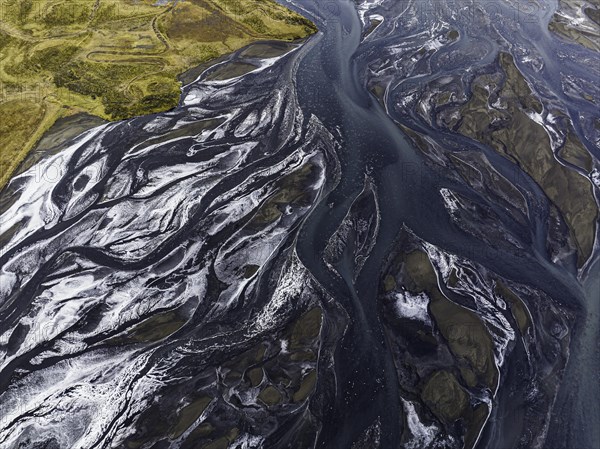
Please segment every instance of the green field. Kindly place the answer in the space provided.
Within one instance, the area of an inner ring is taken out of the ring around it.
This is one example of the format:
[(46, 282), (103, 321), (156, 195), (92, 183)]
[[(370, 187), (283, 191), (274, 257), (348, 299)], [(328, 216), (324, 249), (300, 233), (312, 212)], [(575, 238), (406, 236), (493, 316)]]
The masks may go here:
[(84, 111), (111, 121), (170, 109), (176, 105), (180, 94), (178, 75), (199, 64), (233, 51), (258, 40), (271, 39), (290, 41), (308, 36), (316, 30), (310, 21), (270, 0), (185, 0), (160, 2), (151, 0), (0, 0), (0, 188), (4, 186), (27, 153), (58, 118)]

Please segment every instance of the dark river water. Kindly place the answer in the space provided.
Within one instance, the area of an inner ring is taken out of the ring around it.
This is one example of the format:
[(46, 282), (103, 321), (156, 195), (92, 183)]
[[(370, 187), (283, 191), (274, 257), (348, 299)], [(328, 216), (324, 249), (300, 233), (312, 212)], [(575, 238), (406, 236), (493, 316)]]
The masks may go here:
[[(185, 447), (193, 429), (163, 437), (149, 430), (159, 407), (165, 417), (203, 391), (216, 398), (196, 422), (237, 423), (231, 447), (397, 448), (462, 447), (461, 431), (424, 411), (412, 392), (407, 396), (405, 368), (380, 304), (382, 275), (403, 231), (429, 254), (443, 292), (452, 268), (472, 272), (471, 307), (489, 328), (500, 379), (497, 391), (479, 386), (469, 389), (471, 404), (488, 404), (488, 416), (476, 442), (479, 448), (543, 447), (592, 449), (600, 446), (599, 339), (600, 278), (597, 245), (586, 265), (577, 269), (573, 256), (556, 263), (546, 249), (550, 204), (540, 187), (513, 162), (484, 144), (429, 122), (406, 102), (427, 93), (435, 80), (463, 77), (467, 93), (470, 74), (496, 65), (499, 51), (509, 53), (544, 106), (570, 116), (577, 137), (598, 163), (597, 106), (567, 90), (567, 84), (598, 99), (597, 56), (583, 47), (562, 42), (546, 30), (556, 3), (399, 1), (361, 4), (340, 0), (288, 4), (315, 22), (320, 32), (281, 57), (261, 58), (241, 50), (229, 60), (251, 62), (259, 68), (241, 77), (217, 80), (209, 74), (229, 61), (213, 67), (183, 89), (180, 107), (166, 113), (98, 126), (50, 150), (39, 162), (23, 170), (1, 194), (2, 230), (0, 328), (0, 448)], [(266, 415), (255, 395), (228, 385), (226, 364), (264, 340), (271, 355), (286, 326), (316, 303), (324, 312), (317, 360), (287, 367), (287, 372), (318, 370), (315, 391), (310, 402), (283, 405)], [(478, 192), (446, 165), (437, 164), (398, 125), (404, 125), (438, 145), (438, 155), (466, 151), (483, 154), (491, 167), (526, 195), (529, 215), (520, 222), (510, 209)], [(490, 279), (498, 277), (514, 284), (525, 299), (534, 328), (531, 339), (521, 339), (503, 319), (507, 311), (491, 301)], [(484, 238), (454, 224), (445, 192), (455, 192), (496, 213), (497, 233)], [(154, 323), (152, 336), (131, 331), (159, 314), (166, 317), (168, 331)], [(370, 218), (368, 230), (347, 224), (361, 214)], [(334, 263), (328, 255), (335, 246), (343, 248)], [(449, 30), (459, 31), (457, 42), (447, 40)], [(127, 446), (133, 435), (145, 444)], [(387, 86), (377, 99), (375, 85)]]

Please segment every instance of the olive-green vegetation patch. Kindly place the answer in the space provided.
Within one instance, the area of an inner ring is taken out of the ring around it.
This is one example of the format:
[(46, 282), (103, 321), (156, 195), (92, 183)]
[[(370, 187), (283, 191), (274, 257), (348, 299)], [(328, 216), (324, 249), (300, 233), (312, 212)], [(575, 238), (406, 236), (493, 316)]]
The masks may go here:
[(237, 383), (241, 378), (242, 380), (242, 374), (240, 371), (234, 370), (230, 370), (225, 376), (225, 382), (227, 385), (231, 385)]
[(462, 366), (458, 369), (460, 369), (461, 376), (467, 385), (467, 386), (471, 387), (475, 387), (477, 384), (477, 377), (473, 371), (469, 368), (465, 366)]
[(261, 228), (265, 225), (272, 223), (281, 217), (288, 206), (303, 206), (308, 204), (309, 193), (306, 188), (314, 169), (313, 164), (309, 163), (294, 172), (280, 179), (277, 183), (276, 192), (264, 201), (255, 214), (249, 225)]
[(311, 370), (303, 379), (299, 389), (294, 393), (293, 398), (293, 402), (300, 402), (306, 399), (314, 390), (316, 384), (317, 376), (316, 370)]
[(565, 142), (558, 155), (568, 162), (580, 168), (589, 173), (593, 168), (593, 161), (591, 155), (579, 140), (570, 132)]
[(452, 269), (449, 276), (447, 281), (447, 285), (452, 288), (456, 287), (456, 286), (458, 283), (459, 279), (458, 277), (456, 268), (452, 268)]
[(316, 357), (315, 353), (309, 350), (304, 350), (306, 351), (302, 351), (292, 352), (290, 355), (290, 360), (296, 362), (316, 361)]
[(598, 8), (586, 8), (584, 9), (584, 13), (594, 22), (598, 25), (600, 26), (600, 7), (596, 7)]
[(435, 296), (442, 295), (437, 286), (437, 277), (429, 259), (426, 253), (422, 251), (413, 251), (405, 256), (403, 270), (405, 275), (403, 278), (406, 288), (413, 293), (418, 293), (426, 291)]
[(208, 80), (224, 80), (233, 78), (241, 76), (254, 70), (258, 68), (257, 66), (248, 63), (236, 62), (232, 62), (220, 65), (217, 69), (211, 72), (206, 78)]
[(447, 371), (438, 371), (431, 376), (423, 387), (422, 396), (423, 400), (436, 416), (445, 423), (452, 423), (462, 416), (465, 412), (468, 406), (468, 395), (458, 382), (453, 374)]
[(244, 266), (244, 279), (248, 279), (252, 277), (257, 273), (260, 268), (258, 265), (251, 264)]
[(561, 21), (560, 16), (555, 16), (553, 20), (549, 24), (549, 30), (558, 35), (568, 40), (576, 42), (589, 49), (593, 50), (600, 51), (597, 41), (598, 38), (592, 33), (574, 29), (570, 27), (568, 23)]
[(442, 334), (447, 341), (452, 351), (458, 359), (467, 361), (469, 366), (489, 388), (495, 389), (498, 379), (498, 375), (493, 354), (493, 342), (486, 328), (476, 314), (448, 300), (433, 300), (430, 304), (430, 310)]
[(395, 290), (397, 286), (396, 279), (391, 275), (389, 274), (385, 276), (384, 281), (384, 290), (385, 292), (389, 292)]
[[(487, 90), (478, 86), (489, 84), (489, 79), (477, 79), (471, 99), (461, 108), (462, 123), (458, 132), (490, 145), (497, 151), (519, 164), (521, 168), (537, 182), (548, 197), (560, 210), (573, 235), (577, 247), (579, 267), (589, 258), (593, 247), (598, 210), (594, 199), (591, 182), (575, 170), (563, 166), (554, 158), (549, 138), (544, 128), (529, 117), (526, 112), (541, 111), (541, 105), (533, 95), (526, 81), (515, 66), (511, 56), (503, 53), (499, 57), (499, 62), (506, 79), (503, 85), (498, 88), (497, 94), (506, 105), (504, 110), (492, 109), (489, 104), (490, 96)], [(585, 166), (589, 166), (582, 154), (584, 150), (571, 134), (567, 143), (567, 157)]]
[(382, 107), (383, 105), (384, 107), (384, 100), (383, 100), (386, 88), (383, 85), (379, 84), (373, 84), (369, 89), (370, 93), (375, 97)]
[(5, 103), (0, 103), (0, 145), (2, 157), (0, 159), (0, 172), (2, 180), (6, 181), (6, 175), (14, 169), (13, 164), (15, 158), (19, 158), (23, 146), (32, 136), (45, 114), (44, 106), (37, 102), (26, 100), (13, 100)]
[(400, 129), (408, 136), (412, 139), (417, 148), (425, 154), (432, 155), (432, 146), (418, 133), (414, 131), (405, 125), (399, 124)]
[(285, 42), (279, 42), (275, 41), (273, 42), (261, 42), (249, 45), (247, 48), (240, 52), (240, 56), (244, 58), (272, 58), (280, 56), (292, 50), (297, 44)]
[(475, 313), (447, 299), (440, 290), (437, 284), (437, 276), (426, 253), (418, 250), (405, 255), (403, 269), (403, 283), (408, 290), (415, 294), (425, 292), (430, 298), (429, 311), (451, 350), (461, 363), (466, 363), (489, 388), (494, 389), (498, 381), (498, 374), (493, 353), (493, 341), (482, 321)]
[[(557, 11), (552, 18), (548, 25), (548, 29), (562, 38), (577, 43), (593, 50), (600, 51), (600, 5), (594, 1), (576, 0), (560, 0)], [(569, 15), (578, 11), (583, 11), (585, 17), (578, 17), (577, 21), (560, 14), (561, 10), (569, 11)], [(596, 8), (592, 8), (587, 7), (590, 3)], [(589, 20), (578, 20), (585, 19), (586, 16)]]
[[(470, 310), (450, 300), (449, 297), (461, 304), (467, 300), (454, 292), (441, 291), (437, 272), (428, 255), (407, 232), (402, 232), (397, 242), (399, 248), (393, 255), (383, 273), (383, 281), (380, 292), (384, 290), (387, 298), (391, 291), (407, 290), (413, 294), (425, 294), (429, 299), (429, 312), (433, 326), (430, 334), (429, 326), (412, 328), (409, 335), (402, 332), (408, 323), (394, 329), (394, 338), (400, 340), (398, 356), (405, 369), (417, 373), (414, 378), (417, 389), (406, 387), (410, 391), (419, 395), (420, 401), (445, 425), (462, 431), (465, 436), (464, 448), (472, 449), (488, 415), (488, 408), (479, 403), (478, 394), (470, 395), (471, 389), (486, 388), (494, 392), (498, 382), (498, 373), (495, 363), (492, 338), (480, 317)], [(413, 359), (412, 347), (426, 345), (434, 349), (425, 364), (416, 362), (424, 358)], [(453, 268), (450, 283), (457, 285), (459, 281), (459, 274)]]
[(211, 402), (213, 399), (207, 396), (196, 400), (182, 408), (178, 413), (178, 419), (173, 429), (172, 434), (173, 439), (179, 438), (203, 413)]
[(456, 30), (452, 30), (448, 32), (447, 36), (449, 40), (454, 41), (458, 40), (458, 39), (460, 36), (459, 32)]
[(263, 369), (261, 368), (252, 368), (254, 369), (250, 369), (247, 373), (248, 379), (250, 380), (252, 388), (257, 386), (261, 383), (264, 376)]
[(167, 337), (177, 331), (185, 324), (185, 320), (181, 319), (175, 312), (167, 312), (150, 317), (135, 327), (129, 334), (129, 339), (139, 342), (152, 342), (160, 340)]
[(371, 34), (382, 22), (382, 20), (378, 19), (371, 19), (370, 22), (369, 26), (365, 31), (363, 35), (363, 39), (364, 38)]
[[(271, 0), (186, 0), (158, 2), (154, 0), (0, 0), (0, 58), (0, 111), (5, 125), (0, 138), (1, 187), (5, 184), (18, 165), (40, 137), (58, 118), (84, 111), (111, 121), (171, 109), (177, 105), (181, 89), (176, 77), (193, 67), (259, 40), (275, 40), (292, 41), (310, 35), (317, 30), (310, 21)], [(9, 126), (13, 116), (20, 121), (18, 126)], [(236, 73), (242, 73), (242, 68), (236, 67)]]
[(47, 47), (42, 44), (34, 48), (34, 52), (27, 57), (20, 69), (38, 73), (44, 71), (50, 71), (54, 73), (71, 62), (76, 55), (81, 50), (79, 46), (66, 43)]
[(239, 429), (233, 428), (224, 436), (216, 440), (201, 447), (203, 449), (227, 449), (232, 442), (239, 436)]
[(297, 320), (292, 329), (290, 347), (292, 349), (298, 349), (313, 342), (320, 334), (322, 318), (322, 309), (316, 307), (304, 314), (301, 318)]
[(465, 448), (469, 449), (473, 447), (477, 441), (477, 438), (488, 416), (489, 412), (488, 406), (483, 403), (477, 406), (469, 415), (467, 425), (467, 430), (465, 434)]
[(196, 449), (202, 446), (199, 446), (199, 441), (204, 441), (208, 438), (215, 432), (215, 427), (211, 424), (206, 422), (201, 424), (192, 430), (181, 446), (181, 449)]
[(193, 436), (204, 437), (208, 436), (214, 431), (214, 427), (209, 423), (204, 423), (199, 426), (192, 432)]
[(453, 92), (445, 91), (444, 92), (440, 92), (436, 97), (436, 107), (439, 107), (447, 104), (451, 101)]
[[(180, 94), (179, 85), (173, 77), (163, 75), (145, 75), (146, 68), (142, 60), (134, 61), (125, 60), (119, 64), (104, 62), (76, 61), (57, 70), (54, 76), (54, 81), (57, 87), (63, 87), (72, 92), (100, 100), (104, 108), (104, 112), (112, 119), (122, 119), (133, 116), (157, 112), (174, 107), (177, 103)], [(115, 80), (128, 80), (128, 86), (123, 85), (121, 89), (114, 89)], [(134, 79), (146, 76), (145, 83), (135, 83)]]
[(36, 144), (35, 151), (44, 152), (53, 150), (62, 143), (75, 137), (87, 130), (93, 127), (103, 125), (106, 121), (98, 117), (85, 113), (82, 113), (58, 119)]
[(500, 65), (506, 76), (504, 80), (503, 91), (500, 95), (504, 98), (510, 98), (517, 102), (521, 109), (526, 110), (532, 110), (538, 113), (543, 112), (543, 106), (537, 98), (533, 94), (526, 80), (515, 65), (512, 55), (505, 53), (500, 53), (499, 58)]
[(250, 366), (261, 362), (266, 352), (267, 347), (264, 344), (260, 343), (228, 362), (223, 365), (226, 369), (234, 370), (237, 372), (243, 372)]

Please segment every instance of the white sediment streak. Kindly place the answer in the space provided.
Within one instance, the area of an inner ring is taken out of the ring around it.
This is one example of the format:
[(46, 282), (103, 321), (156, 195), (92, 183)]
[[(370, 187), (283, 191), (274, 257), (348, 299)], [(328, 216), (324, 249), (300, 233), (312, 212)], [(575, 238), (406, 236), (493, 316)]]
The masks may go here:
[(404, 318), (411, 319), (423, 322), (430, 326), (431, 326), (431, 321), (428, 312), (429, 297), (426, 294), (422, 293), (414, 295), (407, 291), (403, 291), (399, 292), (394, 292), (394, 298), (395, 300), (394, 305), (399, 316)]

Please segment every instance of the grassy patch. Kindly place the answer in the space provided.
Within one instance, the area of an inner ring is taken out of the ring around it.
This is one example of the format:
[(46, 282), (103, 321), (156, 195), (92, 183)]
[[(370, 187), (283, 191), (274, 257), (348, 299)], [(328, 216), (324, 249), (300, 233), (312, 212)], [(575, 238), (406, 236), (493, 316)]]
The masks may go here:
[(508, 301), (511, 311), (520, 330), (521, 334), (525, 334), (530, 326), (531, 322), (528, 310), (522, 301), (514, 292), (501, 282), (499, 280), (495, 287), (495, 292)]
[(315, 370), (311, 370), (303, 379), (299, 389), (294, 393), (293, 398), (293, 402), (300, 402), (306, 399), (314, 390), (316, 384), (317, 378), (317, 374)]
[(155, 315), (145, 320), (137, 325), (129, 332), (127, 336), (122, 339), (119, 338), (112, 341), (121, 342), (128, 342), (137, 343), (158, 341), (171, 335), (180, 329), (186, 323), (172, 311)]
[(570, 133), (567, 138), (563, 147), (559, 152), (559, 154), (562, 158), (576, 166), (581, 168), (588, 172), (591, 172), (593, 168), (593, 161), (591, 156), (579, 140)]
[[(515, 162), (538, 183), (549, 199), (558, 207), (570, 229), (577, 247), (579, 267), (583, 265), (590, 255), (593, 247), (598, 212), (594, 198), (591, 183), (577, 172), (558, 163), (554, 157), (549, 138), (544, 128), (527, 115), (528, 111), (541, 111), (541, 105), (534, 97), (527, 83), (514, 64), (512, 57), (507, 54), (500, 54), (499, 63), (505, 78), (504, 82), (498, 89), (497, 94), (506, 104), (506, 110), (491, 109), (487, 104), (492, 102), (487, 91), (480, 85), (489, 85), (490, 81), (482, 76), (476, 82), (471, 99), (461, 109), (462, 122), (459, 131), (463, 134), (490, 145), (497, 151)], [(573, 134), (571, 133), (563, 151), (564, 158), (584, 168), (589, 168), (589, 156)]]
[(429, 378), (423, 389), (422, 396), (424, 401), (438, 418), (446, 423), (452, 423), (464, 414), (468, 406), (468, 396), (458, 382), (452, 373), (445, 371), (438, 371)]
[(195, 66), (260, 40), (277, 40), (290, 41), (307, 36), (316, 30), (311, 22), (271, 0), (191, 0), (169, 1), (161, 5), (154, 0), (0, 0), (0, 111), (2, 118), (0, 164), (2, 168), (0, 187), (5, 184), (18, 165), (46, 129), (59, 118), (79, 112), (86, 112), (108, 120), (115, 120), (167, 110), (176, 106), (181, 91), (177, 76)]
[(322, 312), (320, 308), (316, 307), (309, 311), (296, 321), (293, 327), (290, 340), (291, 341), (290, 348), (293, 349), (299, 349), (311, 343), (319, 336), (322, 322)]
[(272, 386), (268, 386), (262, 390), (258, 396), (258, 399), (268, 406), (273, 406), (279, 404), (282, 400), (282, 396), (280, 392)]
[(178, 420), (173, 430), (172, 437), (174, 439), (179, 438), (202, 414), (211, 402), (212, 398), (206, 396), (198, 399), (187, 405), (180, 410), (178, 414)]
[[(579, 44), (596, 51), (600, 51), (600, 9), (584, 8), (585, 3), (580, 0), (560, 0), (558, 11), (553, 17), (548, 26), (548, 29), (562, 38)], [(588, 23), (582, 23), (571, 19), (560, 14), (561, 8), (570, 11), (576, 11), (582, 9), (584, 13), (590, 20)]]
[(210, 73), (206, 78), (208, 80), (224, 80), (229, 79), (243, 75), (257, 69), (257, 66), (251, 64), (238, 62), (231, 63), (227, 63), (222, 65), (215, 70)]
[(260, 368), (255, 368), (251, 369), (247, 372), (247, 376), (250, 382), (252, 387), (256, 387), (261, 383), (264, 376), (263, 369), (259, 367)]
[(493, 354), (493, 342), (484, 324), (475, 313), (447, 299), (439, 289), (435, 272), (426, 253), (418, 250), (405, 255), (403, 271), (403, 283), (409, 291), (415, 294), (426, 292), (431, 299), (429, 310), (441, 333), (448, 343), (449, 347), (460, 363), (473, 371), (482, 382), (492, 389), (496, 387), (498, 380), (498, 375)]
[(43, 106), (36, 102), (28, 100), (14, 100), (0, 104), (0, 116), (2, 119), (0, 122), (0, 143), (2, 150), (2, 157), (0, 160), (0, 167), (3, 174), (11, 169), (11, 161), (18, 156), (21, 150), (21, 142), (25, 142), (31, 137), (33, 132), (44, 117), (45, 111)]

